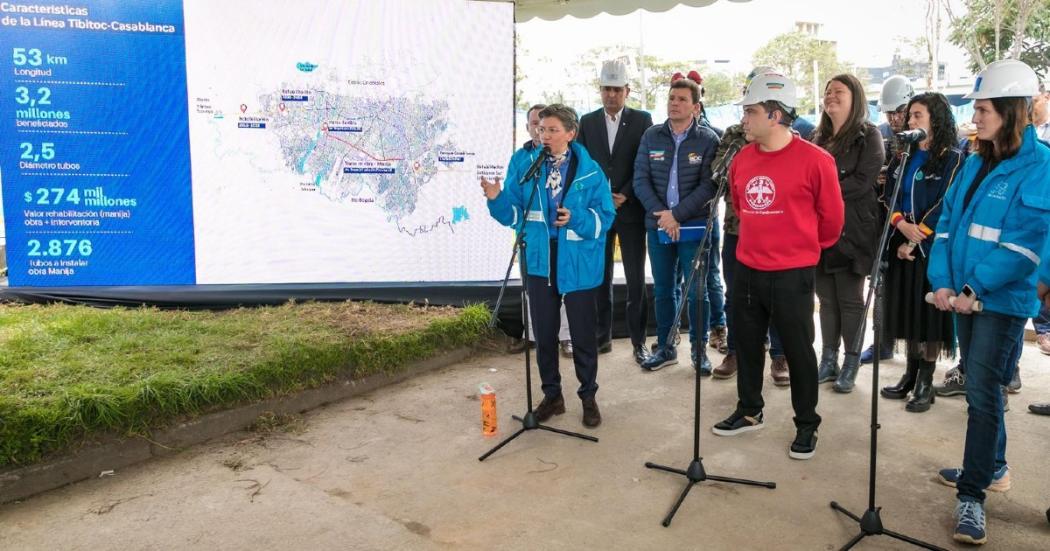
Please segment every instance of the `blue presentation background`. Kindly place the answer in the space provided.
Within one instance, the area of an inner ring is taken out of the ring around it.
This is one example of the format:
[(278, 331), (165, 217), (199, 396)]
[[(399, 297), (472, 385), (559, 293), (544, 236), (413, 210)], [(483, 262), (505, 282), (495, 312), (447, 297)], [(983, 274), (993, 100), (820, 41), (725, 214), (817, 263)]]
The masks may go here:
[[(181, 0), (154, 0), (147, 2), (101, 1), (53, 4), (87, 7), (91, 21), (144, 22), (175, 25), (176, 34), (5, 27), (0, 35), (0, 104), (4, 105), (4, 138), (0, 153), (10, 286), (135, 285), (195, 284), (195, 268), (183, 9)], [(102, 219), (102, 228), (59, 227), (25, 227), (23, 210), (89, 210), (83, 205), (65, 204), (54, 207), (26, 203), (23, 193), (41, 188), (87, 189), (100, 186), (110, 198), (135, 198), (137, 207), (90, 207), (90, 210), (131, 210), (131, 220)], [(124, 136), (17, 132), (14, 110), (27, 107), (16, 103), (14, 90), (19, 86), (51, 88), (51, 109), (72, 112), (69, 130), (101, 130), (128, 133)], [(38, 239), (45, 244), (52, 239), (91, 239), (93, 251), (87, 267), (79, 267), (73, 276), (29, 276), (28, 239)], [(129, 174), (127, 178), (23, 176), (19, 167), (20, 143), (54, 142), (57, 161), (79, 162), (82, 173)], [(68, 57), (69, 65), (54, 67), (54, 76), (35, 79), (13, 75), (12, 48), (38, 48), (48, 54)], [(124, 87), (23, 83), (15, 80), (53, 80), (127, 83)]]

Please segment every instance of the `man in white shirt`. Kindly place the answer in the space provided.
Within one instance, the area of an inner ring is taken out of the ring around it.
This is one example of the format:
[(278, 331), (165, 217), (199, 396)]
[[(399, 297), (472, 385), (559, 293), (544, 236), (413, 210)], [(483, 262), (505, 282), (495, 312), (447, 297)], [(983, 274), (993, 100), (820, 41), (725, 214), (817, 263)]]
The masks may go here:
[(612, 282), (614, 263), (614, 242), (619, 242), (627, 288), (626, 324), (632, 343), (634, 359), (639, 365), (648, 358), (649, 352), (645, 345), (648, 314), (649, 310), (645, 290), (646, 233), (644, 208), (633, 193), (634, 162), (642, 134), (653, 125), (651, 114), (625, 106), (630, 92), (625, 63), (619, 59), (603, 62), (599, 85), (603, 107), (581, 117), (579, 134), (576, 139), (602, 168), (610, 183), (613, 201), (617, 211), (614, 223), (606, 242), (605, 277), (597, 298), (598, 319), (596, 328), (600, 353), (610, 352), (613, 324)]

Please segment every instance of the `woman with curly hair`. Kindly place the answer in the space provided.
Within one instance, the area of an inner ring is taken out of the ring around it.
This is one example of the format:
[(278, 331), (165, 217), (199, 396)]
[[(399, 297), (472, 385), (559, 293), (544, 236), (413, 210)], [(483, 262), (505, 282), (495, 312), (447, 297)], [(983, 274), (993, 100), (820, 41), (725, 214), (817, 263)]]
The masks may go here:
[(937, 356), (952, 347), (954, 336), (952, 315), (924, 302), (926, 294), (932, 290), (926, 276), (929, 255), (945, 195), (962, 164), (962, 155), (957, 146), (955, 121), (947, 99), (941, 93), (929, 92), (914, 96), (906, 106), (905, 124), (909, 130), (924, 130), (927, 138), (911, 147), (911, 155), (906, 165), (902, 165), (900, 158), (893, 159), (887, 168), (888, 182), (882, 201), (889, 203), (894, 183), (900, 180), (900, 188), (894, 204), (888, 205), (893, 229), (887, 251), (889, 262), (886, 278), (886, 306), (884, 339), (906, 341), (907, 366), (905, 374), (897, 384), (883, 388), (880, 395), (889, 399), (905, 399), (911, 391), (912, 396), (905, 408), (912, 412), (926, 412), (933, 402), (932, 380)]

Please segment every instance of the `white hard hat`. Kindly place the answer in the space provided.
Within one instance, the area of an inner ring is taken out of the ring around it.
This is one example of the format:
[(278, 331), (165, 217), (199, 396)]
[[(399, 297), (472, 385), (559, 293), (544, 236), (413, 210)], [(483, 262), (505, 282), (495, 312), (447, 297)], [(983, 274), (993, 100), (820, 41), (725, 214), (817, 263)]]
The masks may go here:
[(626, 65), (624, 61), (620, 60), (608, 60), (603, 62), (599, 82), (599, 86), (622, 87), (627, 86), (628, 82)]
[(767, 72), (754, 77), (746, 89), (743, 99), (735, 104), (744, 106), (757, 104), (767, 101), (777, 101), (790, 108), (797, 107), (797, 96), (794, 84), (791, 79), (779, 73), (773, 72)]
[(914, 94), (914, 89), (911, 83), (907, 77), (900, 75), (894, 75), (887, 79), (883, 84), (881, 91), (879, 103), (880, 110), (885, 113), (892, 112), (906, 105)]
[(767, 73), (774, 73), (779, 72), (772, 67), (768, 66), (756, 66), (750, 72), (745, 79), (744, 86), (745, 90), (749, 86), (751, 82), (756, 76)]
[(1039, 93), (1039, 85), (1038, 78), (1034, 70), (1020, 60), (1005, 59), (991, 63), (976, 77), (973, 91), (965, 96), (966, 99), (987, 99), (1009, 97), (1024, 97), (1031, 98)]

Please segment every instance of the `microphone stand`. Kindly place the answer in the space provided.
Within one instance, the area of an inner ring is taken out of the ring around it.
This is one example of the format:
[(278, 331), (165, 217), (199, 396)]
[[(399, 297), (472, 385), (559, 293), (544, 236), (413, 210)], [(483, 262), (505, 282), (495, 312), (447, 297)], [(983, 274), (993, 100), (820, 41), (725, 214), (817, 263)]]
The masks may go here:
[[(875, 498), (877, 470), (877, 432), (880, 427), (878, 420), (878, 394), (879, 353), (881, 344), (883, 325), (884, 290), (882, 276), (889, 263), (883, 259), (887, 252), (890, 229), (890, 219), (887, 215), (882, 231), (876, 256), (871, 269), (870, 278), (863, 312), (865, 317), (872, 304), (873, 297), (876, 297), (873, 319), (874, 329), (874, 349), (872, 375), (868, 506), (862, 517), (857, 516), (834, 501), (829, 504), (832, 509), (842, 513), (858, 523), (861, 531), (841, 548), (842, 551), (850, 549), (866, 537), (871, 536), (885, 535), (916, 546), (935, 551), (946, 551), (945, 549), (900, 533), (885, 529), (881, 519), (881, 507), (877, 507)], [(903, 151), (898, 173), (888, 207), (892, 209), (900, 192), (902, 179), (906, 171), (913, 143)], [(863, 324), (858, 329), (850, 351), (858, 355), (862, 346), (864, 328)]]
[[(701, 380), (699, 368), (706, 356), (706, 348), (701, 341), (697, 359), (700, 363), (694, 371), (695, 386), (694, 394), (693, 457), (686, 470), (679, 469), (650, 462), (645, 463), (644, 467), (673, 473), (686, 477), (687, 483), (669, 512), (662, 521), (663, 527), (668, 527), (693, 486), (706, 480), (765, 487), (771, 489), (776, 487), (775, 482), (764, 482), (711, 475), (706, 472), (700, 454), (700, 426)], [(683, 289), (683, 296), (665, 343), (672, 343), (681, 323), (681, 317), (688, 300), (688, 290), (696, 281), (697, 289), (697, 315), (690, 322), (696, 325), (698, 335), (704, 318), (703, 298), (706, 292), (706, 282), (709, 265), (709, 254), (713, 224), (718, 214), (718, 203), (724, 194), (726, 182), (724, 171), (713, 176), (719, 184), (714, 197), (711, 201), (704, 236), (694, 255), (690, 272)], [(730, 160), (739, 150), (727, 152)], [(723, 166), (729, 167), (729, 160)]]
[[(478, 458), (482, 462), (491, 455), (527, 431), (539, 429), (594, 442), (600, 441), (596, 437), (568, 431), (540, 424), (534, 415), (531, 381), (531, 359), (530, 348), (527, 343), (524, 348), (525, 362), (525, 378), (527, 411), (523, 417), (511, 416), (515, 420), (521, 422), (522, 427)], [(490, 329), (494, 328), (497, 321), (497, 313), (509, 282), (509, 278), (516, 258), (526, 259), (525, 248), (526, 248), (524, 227), (533, 206), (539, 186), (539, 170), (531, 180), (531, 189), (527, 206), (522, 213), (522, 217), (516, 229), (516, 237), (511, 256), (489, 324)], [(526, 286), (527, 272), (524, 260), (518, 264), (521, 281), (521, 296), (524, 336), (528, 340), (530, 318), (528, 304), (528, 294)], [(524, 175), (517, 185), (524, 185), (526, 180)]]

